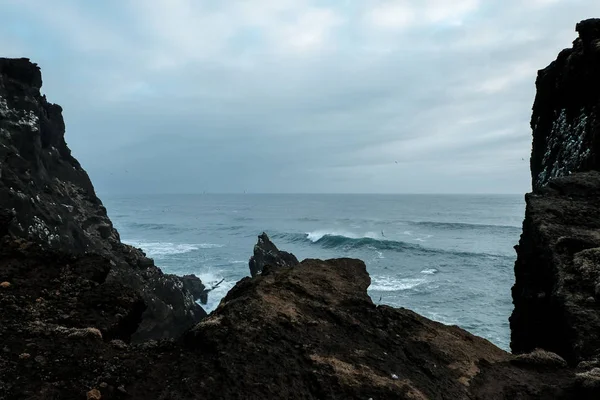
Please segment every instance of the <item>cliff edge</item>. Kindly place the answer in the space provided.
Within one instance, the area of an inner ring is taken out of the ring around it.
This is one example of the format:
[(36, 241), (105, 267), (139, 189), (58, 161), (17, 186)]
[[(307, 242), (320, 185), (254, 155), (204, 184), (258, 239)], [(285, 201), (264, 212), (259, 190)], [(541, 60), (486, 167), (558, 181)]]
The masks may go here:
[(93, 253), (103, 255), (111, 260), (111, 267), (106, 279), (123, 283), (137, 290), (145, 300), (146, 306), (139, 327), (132, 337), (136, 340), (177, 336), (207, 315), (195, 302), (195, 296), (185, 289), (179, 278), (163, 274), (141, 250), (122, 244), (87, 174), (73, 156), (65, 141), (65, 127), (61, 107), (51, 103), (40, 93), (42, 78), (39, 67), (25, 58), (17, 59), (0, 58), (0, 214), (4, 219), (3, 234), (36, 242), (45, 248), (78, 254)]

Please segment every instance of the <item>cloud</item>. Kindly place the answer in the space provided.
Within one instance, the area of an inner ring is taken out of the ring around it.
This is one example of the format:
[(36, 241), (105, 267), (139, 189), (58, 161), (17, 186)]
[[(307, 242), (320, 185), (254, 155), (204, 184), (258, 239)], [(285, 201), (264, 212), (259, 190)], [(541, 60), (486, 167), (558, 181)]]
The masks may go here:
[(585, 0), (559, 1), (395, 0), (370, 0), (363, 3), (303, 0), (233, 0), (225, 2), (182, 0), (108, 0), (103, 2), (8, 0), (0, 5), (0, 12), (15, 23), (0, 26), (0, 50), (6, 55), (26, 55), (42, 66), (45, 94), (64, 108), (68, 142), (101, 192), (196, 192), (200, 191), (317, 192), (523, 192), (529, 189), (528, 159), (530, 150), (529, 117), (535, 91), (535, 75), (575, 38), (574, 23), (600, 13), (600, 6)]
[(453, 25), (461, 25), (463, 18), (474, 12), (479, 8), (480, 4), (479, 0), (392, 0), (382, 0), (368, 3), (366, 7), (367, 21), (377, 28), (396, 29), (403, 29), (416, 26), (434, 24), (447, 23)]

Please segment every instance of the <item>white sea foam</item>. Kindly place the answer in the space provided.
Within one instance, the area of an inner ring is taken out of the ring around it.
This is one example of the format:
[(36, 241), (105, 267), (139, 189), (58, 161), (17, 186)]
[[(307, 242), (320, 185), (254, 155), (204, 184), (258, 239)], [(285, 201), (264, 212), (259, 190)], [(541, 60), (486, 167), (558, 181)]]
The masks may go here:
[(377, 255), (378, 260), (379, 259), (383, 259), (385, 258), (382, 252), (380, 251), (376, 251)]
[(375, 232), (367, 232), (363, 234), (358, 234), (344, 231), (326, 230), (318, 230), (316, 231), (306, 233), (308, 239), (314, 243), (320, 240), (326, 236), (337, 236), (352, 239), (370, 238), (371, 239), (380, 239), (382, 235)]
[(231, 264), (247, 264), (248, 262), (248, 260), (229, 260), (228, 262)]
[(198, 245), (197, 246), (201, 249), (206, 249), (217, 248), (221, 248), (225, 246), (222, 244), (221, 244), (203, 243)]
[(397, 278), (385, 276), (372, 276), (372, 282), (368, 290), (389, 292), (398, 291), (402, 291), (411, 289), (416, 287), (426, 282), (426, 280), (421, 278)]
[(440, 271), (436, 270), (438, 269), (432, 268), (430, 269), (425, 269), (421, 271), (422, 274), (431, 275), (435, 274)]
[(421, 314), (428, 318), (446, 325), (457, 325), (458, 321), (449, 317), (436, 312), (424, 311)]
[(143, 242), (129, 241), (127, 243), (135, 247), (140, 248), (150, 257), (158, 257), (178, 254), (182, 254), (197, 250), (200, 248), (204, 248), (199, 245), (191, 244), (178, 244), (166, 242)]
[(403, 234), (406, 235), (410, 235), (408, 236), (412, 235), (412, 232), (410, 231), (404, 231)]
[(416, 241), (423, 242), (427, 240), (432, 237), (434, 236), (429, 234), (428, 234), (426, 235), (425, 235), (421, 237), (415, 238), (414, 240)]
[(209, 289), (221, 282), (220, 284), (208, 293), (208, 300), (206, 305), (201, 306), (209, 313), (216, 309), (223, 297), (227, 294), (230, 289), (234, 287), (236, 282), (226, 280), (222, 282), (223, 277), (220, 271), (214, 271), (209, 269), (209, 270), (196, 274), (202, 281), (208, 290)]
[(319, 231), (315, 231), (306, 233), (308, 239), (314, 243), (320, 240), (326, 236), (341, 236), (353, 239), (359, 238), (360, 237), (352, 233), (347, 232), (337, 231), (317, 230)]

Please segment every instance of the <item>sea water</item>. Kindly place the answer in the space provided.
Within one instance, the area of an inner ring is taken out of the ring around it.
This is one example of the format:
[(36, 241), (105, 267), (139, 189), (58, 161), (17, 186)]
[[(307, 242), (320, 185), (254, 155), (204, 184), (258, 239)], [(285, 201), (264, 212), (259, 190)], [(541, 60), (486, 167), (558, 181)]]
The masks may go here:
[(198, 275), (209, 288), (222, 281), (209, 295), (207, 311), (215, 309), (222, 297), (243, 277), (249, 275), (248, 261), (259, 234), (265, 231), (280, 249), (292, 252), (300, 259), (349, 257), (362, 259), (366, 263), (372, 282), (368, 292), (375, 303), (407, 308), (446, 324), (455, 324), (487, 339), (507, 350), (509, 346), (508, 318), (512, 310), (510, 289), (514, 281), (513, 267), (516, 256), (513, 247), (518, 241), (524, 214), (524, 203), (522, 195), (270, 195), (247, 194), (231, 195), (204, 194), (199, 195), (103, 196), (105, 205), (124, 242), (141, 248), (167, 273)]

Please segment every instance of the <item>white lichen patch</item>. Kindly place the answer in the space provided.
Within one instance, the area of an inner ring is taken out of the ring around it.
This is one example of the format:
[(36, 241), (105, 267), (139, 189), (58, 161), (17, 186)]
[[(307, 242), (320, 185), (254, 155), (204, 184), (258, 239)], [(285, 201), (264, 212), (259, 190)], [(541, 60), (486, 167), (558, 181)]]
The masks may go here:
[(9, 192), (13, 195), (17, 197), (21, 200), (27, 201), (29, 199), (27, 195), (22, 192), (18, 190), (16, 190), (12, 187), (10, 187)]
[(39, 131), (39, 118), (36, 113), (32, 110), (16, 110), (9, 107), (6, 99), (0, 96), (0, 116), (7, 120), (10, 124), (19, 126), (23, 128), (27, 128), (35, 132)]
[[(579, 169), (590, 156), (590, 149), (585, 147), (584, 144), (588, 131), (589, 119), (583, 107), (578, 116), (569, 122), (567, 116), (566, 110), (562, 109), (557, 115), (553, 123), (551, 131), (547, 137), (545, 145), (546, 150), (543, 157), (542, 162), (544, 169), (538, 175), (535, 183), (539, 186), (546, 184), (550, 179), (561, 176), (566, 176)], [(533, 128), (537, 127), (538, 120)]]
[(22, 113), (22, 114), (17, 122), (17, 124), (23, 127), (27, 127), (33, 131), (38, 131), (39, 129), (39, 118), (36, 114), (35, 112), (30, 110), (31, 111), (26, 111)]
[(4, 117), (6, 118), (11, 110), (9, 108), (6, 99), (1, 96), (0, 97), (0, 116)]
[(33, 221), (33, 225), (29, 226), (27, 231), (30, 236), (46, 242), (51, 246), (54, 241), (59, 240), (59, 235), (52, 233), (44, 221), (37, 216), (34, 216)]
[(0, 129), (0, 137), (5, 139), (8, 140), (12, 139), (12, 135), (11, 135), (10, 131), (9, 131), (5, 129)]

